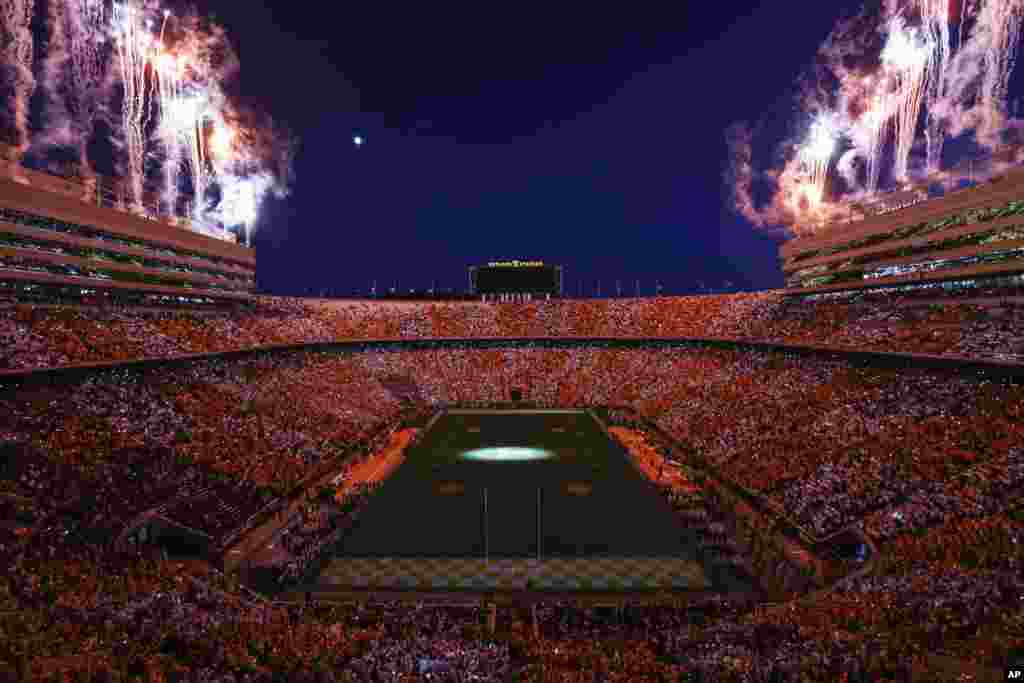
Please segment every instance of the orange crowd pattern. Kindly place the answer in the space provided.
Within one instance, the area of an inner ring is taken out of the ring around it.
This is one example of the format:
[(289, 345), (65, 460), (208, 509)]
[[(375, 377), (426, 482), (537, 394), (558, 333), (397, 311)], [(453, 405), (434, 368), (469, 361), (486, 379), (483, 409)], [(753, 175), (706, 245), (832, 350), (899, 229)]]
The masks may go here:
[(418, 431), (415, 427), (394, 432), (388, 445), (381, 451), (363, 461), (354, 463), (344, 469), (344, 480), (340, 485), (336, 494), (336, 501), (341, 502), (351, 489), (358, 485), (385, 481), (405, 459), (405, 450), (414, 439)]
[(643, 434), (623, 427), (610, 427), (609, 432), (624, 445), (645, 476), (661, 485), (670, 487), (675, 491), (690, 495), (695, 494), (701, 489), (676, 466), (668, 461), (651, 446)]

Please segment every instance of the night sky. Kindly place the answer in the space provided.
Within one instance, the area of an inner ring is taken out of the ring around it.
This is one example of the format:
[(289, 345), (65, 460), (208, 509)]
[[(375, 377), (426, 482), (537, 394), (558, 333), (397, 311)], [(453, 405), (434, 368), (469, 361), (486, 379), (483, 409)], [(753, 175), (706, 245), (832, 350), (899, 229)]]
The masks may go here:
[[(794, 117), (793, 85), (839, 17), (844, 3), (748, 3), (677, 3), (673, 10), (600, 9), (595, 2), (577, 9), (490, 3), (447, 9), (443, 3), (403, 4), (208, 0), (208, 8), (228, 30), (242, 61), (241, 92), (301, 136), (291, 197), (267, 202), (255, 239), (262, 290), (278, 294), (365, 294), (376, 279), (378, 290), (467, 286), (466, 265), (501, 259), (542, 260), (564, 266), (566, 294), (593, 294), (599, 279), (605, 296), (614, 291), (616, 278), (631, 295), (639, 278), (642, 294), (652, 294), (657, 280), (667, 293), (692, 293), (701, 288), (761, 289), (782, 286), (775, 239), (758, 233), (729, 209), (721, 176), (728, 156), (723, 131), (734, 120), (754, 120), (784, 131)], [(354, 134), (366, 138), (363, 147), (353, 145)]]

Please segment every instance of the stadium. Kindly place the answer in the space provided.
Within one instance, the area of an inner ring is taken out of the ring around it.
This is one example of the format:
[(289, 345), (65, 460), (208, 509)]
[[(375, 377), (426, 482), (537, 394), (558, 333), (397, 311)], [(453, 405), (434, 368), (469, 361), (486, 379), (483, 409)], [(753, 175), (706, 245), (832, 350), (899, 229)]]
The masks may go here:
[[(100, 173), (59, 174), (19, 162), (27, 146), (12, 145), (0, 177), (0, 681), (877, 681), (1001, 681), (1024, 663), (1024, 215), (1024, 169), (1015, 158), (968, 186), (891, 195), (877, 212), (787, 214), (792, 235), (777, 248), (785, 287), (722, 295), (572, 298), (562, 288), (562, 267), (539, 261), (495, 261), (469, 268), (470, 298), (412, 301), (272, 295), (256, 291), (257, 249), (232, 231), (253, 226), (252, 212), (211, 203), (206, 215), (131, 176), (111, 195)], [(191, 190), (220, 184), (224, 203), (236, 187), (270, 187), (253, 166), (217, 159), (216, 130), (196, 134), (210, 177), (192, 168)]]

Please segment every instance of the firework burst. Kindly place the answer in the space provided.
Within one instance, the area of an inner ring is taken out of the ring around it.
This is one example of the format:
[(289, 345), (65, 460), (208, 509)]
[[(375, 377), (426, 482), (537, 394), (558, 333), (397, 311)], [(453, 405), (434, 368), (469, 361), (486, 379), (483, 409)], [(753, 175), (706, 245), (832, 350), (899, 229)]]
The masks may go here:
[[(271, 191), (283, 196), (291, 179), (291, 137), (275, 135), (268, 119), (268, 130), (246, 129), (242, 122), (256, 118), (231, 102), (220, 86), (239, 66), (221, 27), (192, 13), (179, 17), (153, 0), (55, 0), (40, 4), (30, 0), (0, 0), (0, 58), (14, 88), (7, 107), (8, 123), (15, 133), (17, 162), (32, 144), (32, 154), (44, 155), (59, 147), (77, 149), (82, 178), (95, 177), (88, 156), (88, 142), (107, 101), (121, 101), (119, 122), (109, 121), (117, 132), (112, 141), (124, 170), (124, 208), (141, 215), (178, 215), (183, 173), (187, 170), (193, 195), (188, 226), (222, 238), (228, 235), (225, 229), (245, 225), (250, 233), (264, 193)], [(34, 88), (32, 27), (37, 5), (45, 16), (48, 52), (41, 70), (47, 95), (44, 130), (33, 132), (28, 128), (28, 103)], [(157, 206), (147, 206), (149, 175), (160, 175)], [(213, 225), (209, 219), (237, 222)]]
[[(901, 186), (915, 180), (918, 169), (949, 187), (957, 182), (960, 165), (943, 171), (941, 161), (946, 140), (961, 137), (975, 148), (968, 153), (978, 157), (1003, 145), (1007, 128), (1021, 126), (1007, 117), (1008, 83), (1015, 65), (1024, 19), (1024, 0), (887, 0), (880, 15), (867, 10), (838, 24), (821, 49), (814, 79), (805, 79), (800, 99), (806, 111), (824, 112), (803, 139), (783, 142), (786, 160), (781, 167), (761, 173), (753, 169), (750, 133), (738, 134), (744, 124), (730, 128), (729, 141), (732, 153), (727, 181), (732, 187), (736, 210), (758, 227), (781, 226), (801, 234), (812, 232), (839, 215), (850, 215), (850, 203), (866, 201), (894, 181)], [(767, 202), (755, 203), (750, 185), (757, 176), (774, 181), (774, 194)], [(823, 190), (833, 169), (841, 181), (827, 199)], [(994, 173), (1001, 162), (993, 159), (987, 172)]]

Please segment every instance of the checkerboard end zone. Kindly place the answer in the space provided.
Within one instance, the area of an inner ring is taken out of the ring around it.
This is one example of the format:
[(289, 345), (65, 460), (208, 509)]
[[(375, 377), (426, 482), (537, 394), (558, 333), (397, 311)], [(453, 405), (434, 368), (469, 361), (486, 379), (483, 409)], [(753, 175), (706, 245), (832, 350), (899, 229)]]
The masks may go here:
[(523, 559), (504, 559), (485, 562), (479, 558), (337, 558), (328, 565), (321, 578), (323, 582), (334, 587), (385, 588), (413, 588), (423, 590), (460, 589), (521, 590), (562, 590), (613, 591), (634, 588), (650, 589), (705, 590), (709, 584), (700, 566), (690, 560), (674, 558), (554, 558), (549, 560)]

